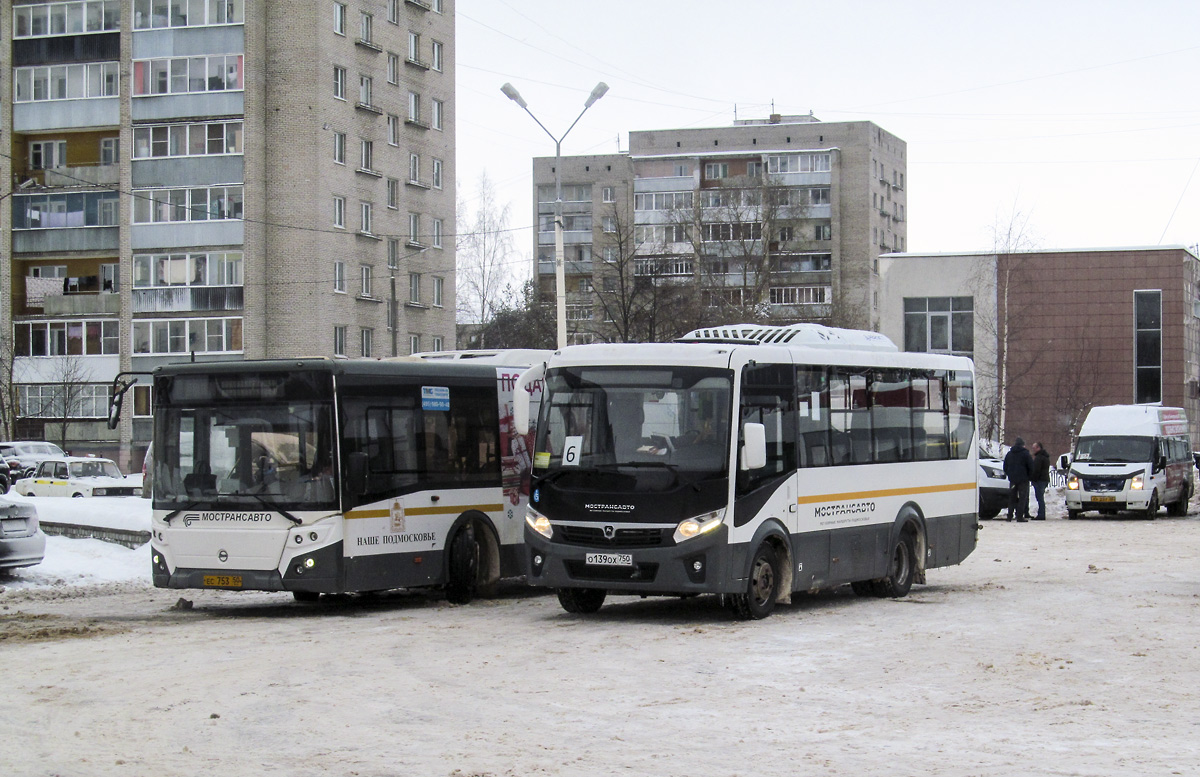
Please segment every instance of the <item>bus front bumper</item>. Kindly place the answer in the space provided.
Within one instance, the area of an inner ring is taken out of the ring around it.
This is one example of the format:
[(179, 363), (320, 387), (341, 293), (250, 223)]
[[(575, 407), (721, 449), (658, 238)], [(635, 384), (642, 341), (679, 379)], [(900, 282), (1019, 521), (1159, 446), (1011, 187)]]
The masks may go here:
[(178, 567), (172, 570), (167, 563), (167, 555), (151, 545), (152, 576), (154, 586), (159, 588), (282, 591), (303, 591), (323, 593), (341, 592), (342, 543), (338, 543), (291, 558), (283, 573), (278, 569), (262, 570), (213, 568), (203, 569)]
[(650, 547), (591, 546), (554, 542), (527, 526), (525, 530), (525, 570), (529, 584), (540, 587), (601, 589), (616, 593), (677, 595), (708, 593), (726, 593), (742, 589), (745, 581), (734, 583), (730, 579), (729, 560), (732, 556), (728, 540), (728, 528), (722, 526), (708, 534), (691, 538), (679, 544)]

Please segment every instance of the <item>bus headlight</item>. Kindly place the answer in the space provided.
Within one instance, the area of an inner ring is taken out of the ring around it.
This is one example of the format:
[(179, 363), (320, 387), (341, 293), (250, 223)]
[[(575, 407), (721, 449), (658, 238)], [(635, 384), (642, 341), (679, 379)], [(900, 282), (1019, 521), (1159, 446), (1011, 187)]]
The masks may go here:
[(1132, 477), (1130, 484), (1131, 490), (1142, 490), (1144, 486), (1144, 476), (1141, 474), (1137, 474)]
[(1067, 482), (1067, 486), (1068, 490), (1072, 490), (1077, 491), (1080, 487), (1080, 482), (1078, 476), (1070, 476)]
[(526, 518), (526, 523), (536, 532), (548, 539), (552, 538), (553, 530), (549, 519), (532, 508), (528, 508)]
[(719, 510), (695, 517), (686, 519), (678, 524), (674, 534), (674, 540), (677, 544), (684, 541), (713, 531), (722, 524), (724, 516), (724, 510)]

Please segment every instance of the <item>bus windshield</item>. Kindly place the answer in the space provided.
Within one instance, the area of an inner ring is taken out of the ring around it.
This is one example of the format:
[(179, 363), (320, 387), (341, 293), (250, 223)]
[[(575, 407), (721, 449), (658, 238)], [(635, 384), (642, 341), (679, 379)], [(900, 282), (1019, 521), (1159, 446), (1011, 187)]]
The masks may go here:
[(1077, 445), (1076, 460), (1091, 462), (1149, 462), (1153, 460), (1155, 450), (1154, 439), (1149, 437), (1113, 436), (1081, 437)]
[(215, 504), (242, 509), (335, 509), (337, 505), (333, 444), (332, 403), (314, 402), (256, 402), (252, 404), (165, 408), (159, 413), (155, 465), (155, 506), (161, 508), (202, 506)]
[(685, 483), (726, 476), (730, 439), (732, 373), (728, 370), (691, 367), (586, 367), (552, 369), (547, 375), (534, 462), (536, 476), (555, 472), (558, 486), (585, 488), (596, 472), (619, 472), (633, 491), (664, 491)]

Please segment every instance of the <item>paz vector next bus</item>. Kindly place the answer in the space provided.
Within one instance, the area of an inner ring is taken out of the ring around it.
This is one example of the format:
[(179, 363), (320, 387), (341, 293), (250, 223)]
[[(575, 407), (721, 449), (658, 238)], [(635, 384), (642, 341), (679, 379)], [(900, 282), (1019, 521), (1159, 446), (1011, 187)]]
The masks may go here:
[[(882, 335), (801, 324), (784, 327), (742, 325), (698, 330), (671, 344), (585, 345), (565, 348), (522, 376), (522, 383), (544, 384), (533, 457), (534, 476), (525, 529), (527, 579), (532, 585), (556, 588), (561, 605), (570, 612), (595, 612), (609, 593), (680, 595), (715, 593), (741, 618), (763, 618), (793, 594), (850, 583), (859, 595), (902, 597), (930, 568), (960, 563), (976, 546), (976, 452), (972, 362), (967, 357), (901, 352)], [(519, 429), (529, 423), (519, 383), (515, 416)]]

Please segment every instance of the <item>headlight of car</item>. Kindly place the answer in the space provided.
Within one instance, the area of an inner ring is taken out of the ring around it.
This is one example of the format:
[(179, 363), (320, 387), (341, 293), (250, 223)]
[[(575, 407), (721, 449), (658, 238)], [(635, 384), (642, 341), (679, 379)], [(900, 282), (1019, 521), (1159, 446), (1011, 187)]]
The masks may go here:
[(725, 511), (722, 509), (684, 520), (679, 523), (674, 534), (674, 542), (677, 544), (689, 539), (711, 532), (722, 524)]
[(1079, 490), (1080, 486), (1080, 479), (1076, 476), (1073, 475), (1068, 478), (1067, 482), (1067, 486), (1068, 490)]
[(95, 488), (91, 491), (93, 496), (105, 496), (107, 492), (105, 488)]
[(548, 518), (531, 507), (527, 509), (526, 522), (532, 529), (543, 536), (548, 539), (552, 538), (553, 530), (551, 524)]
[(1132, 477), (1130, 484), (1131, 490), (1142, 490), (1144, 486), (1144, 476), (1141, 474), (1137, 474)]
[(986, 466), (981, 466), (986, 476), (991, 479), (1004, 479), (1005, 476), (1002, 470)]

